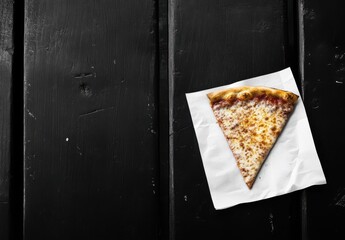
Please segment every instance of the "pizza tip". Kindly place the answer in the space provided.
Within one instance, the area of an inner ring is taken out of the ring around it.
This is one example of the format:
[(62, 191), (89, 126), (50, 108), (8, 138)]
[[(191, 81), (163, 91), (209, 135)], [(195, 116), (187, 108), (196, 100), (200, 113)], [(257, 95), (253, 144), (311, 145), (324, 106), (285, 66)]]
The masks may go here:
[(251, 190), (254, 182), (252, 181), (246, 183), (249, 189), (250, 190)]

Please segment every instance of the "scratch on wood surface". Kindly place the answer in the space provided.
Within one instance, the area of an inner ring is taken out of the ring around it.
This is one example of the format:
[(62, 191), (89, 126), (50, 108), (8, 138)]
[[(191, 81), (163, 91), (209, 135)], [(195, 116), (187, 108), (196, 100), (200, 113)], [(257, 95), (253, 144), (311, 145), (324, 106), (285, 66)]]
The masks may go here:
[(150, 133), (154, 134), (158, 134), (157, 133), (154, 129), (149, 129)]
[(104, 112), (103, 111), (112, 109), (115, 107), (110, 107), (108, 108), (102, 108), (98, 109), (82, 114), (79, 115), (79, 117), (82, 117), (89, 116), (100, 112)]
[(86, 78), (94, 76), (95, 73), (91, 73), (89, 72), (87, 73), (81, 73), (73, 75), (73, 78), (78, 78), (76, 79), (81, 78)]
[(31, 112), (29, 111), (31, 110), (27, 110), (28, 115), (34, 119), (37, 120), (37, 119), (33, 113)]
[(77, 144), (76, 148), (79, 155), (82, 156), (83, 155), (81, 151), (81, 149)]
[(340, 207), (345, 208), (345, 188), (344, 188), (337, 192), (337, 193), (334, 199), (333, 200), (333, 204), (330, 205), (332, 205)]
[(269, 220), (271, 228), (271, 233), (275, 232), (274, 231), (273, 215), (271, 212), (269, 215)]
[(335, 204), (336, 206), (345, 207), (345, 195), (343, 195)]

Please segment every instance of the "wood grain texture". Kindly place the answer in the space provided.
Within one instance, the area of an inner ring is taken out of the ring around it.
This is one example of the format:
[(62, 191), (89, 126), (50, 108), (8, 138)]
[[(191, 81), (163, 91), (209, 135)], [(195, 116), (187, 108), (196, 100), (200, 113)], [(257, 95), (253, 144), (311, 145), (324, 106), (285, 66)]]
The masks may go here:
[(158, 235), (158, 164), (157, 91), (155, 3), (151, 0), (139, 1), (129, 0), (123, 1), (61, 0), (55, 1), (27, 0), (25, 6), (25, 143), (25, 178), (24, 235), (25, 239), (156, 239)]
[(345, 234), (345, 181), (343, 177), (343, 171), (345, 164), (341, 151), (344, 147), (344, 141), (345, 129), (344, 125), (345, 119), (344, 115), (345, 109), (345, 31), (344, 27), (345, 17), (344, 13), (345, 5), (344, 1), (336, 0), (326, 2), (322, 1), (318, 1), (304, 0), (301, 5), (304, 25), (302, 26), (304, 31), (304, 47), (305, 55), (303, 65), (304, 69), (305, 89), (305, 104), (316, 146), (327, 181), (327, 185), (311, 187), (307, 192), (307, 227), (308, 233), (304, 239), (330, 239), (343, 238)]
[(207, 0), (189, 1), (171, 0), (170, 4), (172, 8), (170, 18), (170, 50), (169, 75), (171, 99), (170, 103), (171, 119), (170, 139), (172, 150), (170, 157), (174, 171), (171, 186), (174, 193), (173, 211), (171, 219), (173, 227), (171, 239), (247, 239), (251, 238), (260, 239), (300, 239), (299, 192), (257, 202), (241, 205), (225, 210), (215, 211), (210, 196), (185, 96), (186, 93), (231, 83), (239, 80), (280, 70), (290, 65), (287, 61), (291, 59), (292, 53), (287, 58), (287, 52), (291, 47), (291, 42), (287, 36), (290, 26), (287, 25), (287, 1), (266, 0), (262, 1), (244, 0), (223, 0), (213, 1)]
[(12, 35), (13, 19), (13, 4), (11, 0), (0, 1), (0, 17), (1, 21), (0, 26), (0, 202), (7, 202), (9, 197), (9, 177), (10, 155), (10, 132), (11, 126), (10, 122), (11, 108), (11, 92), (12, 70), (13, 39)]
[(13, 2), (9, 0), (0, 1), (0, 20), (1, 18), (0, 27), (0, 239), (6, 240), (9, 239), (10, 233), (9, 196), (10, 174), (10, 169), (11, 151), (10, 147), (11, 141), (11, 97), (12, 75), (12, 65), (13, 43), (13, 36), (12, 32), (13, 28)]

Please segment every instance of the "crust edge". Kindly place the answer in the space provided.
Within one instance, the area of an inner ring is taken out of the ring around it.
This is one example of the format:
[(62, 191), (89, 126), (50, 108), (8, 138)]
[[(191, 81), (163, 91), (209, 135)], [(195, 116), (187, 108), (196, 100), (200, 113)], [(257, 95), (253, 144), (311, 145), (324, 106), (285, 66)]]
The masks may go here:
[(270, 96), (277, 97), (294, 104), (298, 100), (299, 96), (291, 92), (283, 90), (268, 87), (258, 86), (259, 87), (253, 86), (243, 86), (239, 87), (236, 87), (209, 93), (207, 95), (212, 104), (213, 103), (221, 100), (225, 100), (230, 101), (239, 99), (240, 100), (248, 100), (256, 96), (259, 96), (265, 94)]

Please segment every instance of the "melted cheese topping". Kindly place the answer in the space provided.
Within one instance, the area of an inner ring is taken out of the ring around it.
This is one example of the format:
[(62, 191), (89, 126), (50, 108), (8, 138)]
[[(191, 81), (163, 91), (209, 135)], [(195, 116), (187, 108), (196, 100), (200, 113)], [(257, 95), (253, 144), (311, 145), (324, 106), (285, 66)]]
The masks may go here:
[(293, 105), (285, 101), (273, 97), (260, 98), (256, 97), (245, 101), (238, 100), (231, 103), (224, 100), (214, 103), (212, 106), (215, 116), (226, 138), (236, 160), (240, 170), (248, 187), (251, 188), (260, 169), (265, 159), (287, 121), (289, 113), (293, 110)]

